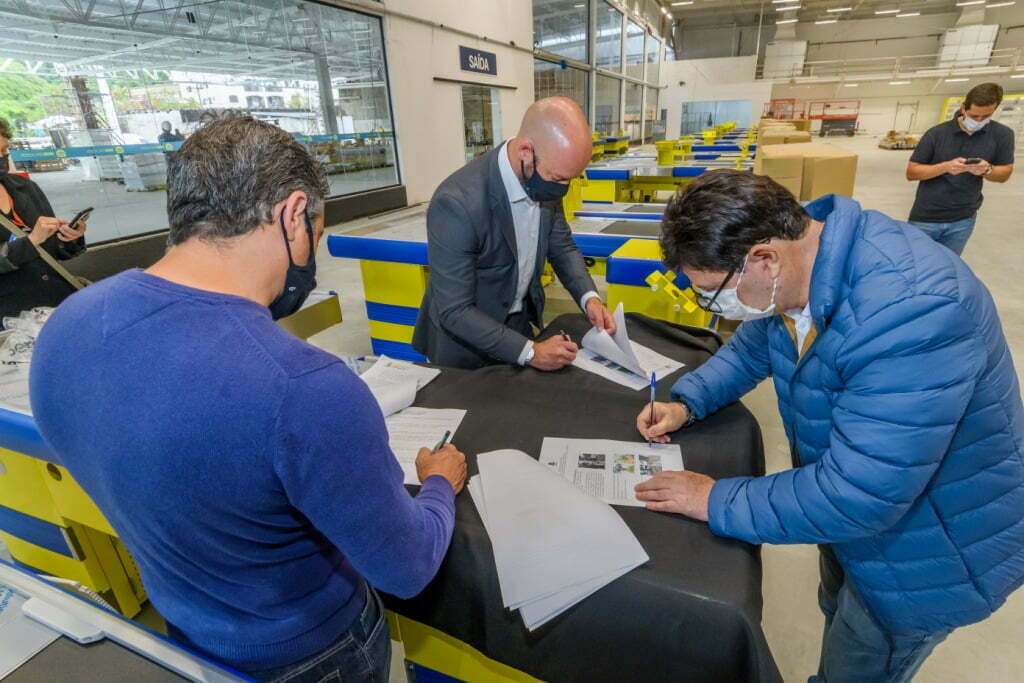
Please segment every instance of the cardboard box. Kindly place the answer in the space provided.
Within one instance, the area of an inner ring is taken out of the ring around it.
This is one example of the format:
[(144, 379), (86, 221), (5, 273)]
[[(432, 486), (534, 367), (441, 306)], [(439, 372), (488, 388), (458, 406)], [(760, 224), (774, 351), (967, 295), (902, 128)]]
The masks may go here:
[(755, 173), (768, 176), (786, 187), (801, 201), (809, 201), (830, 193), (852, 196), (854, 188), (858, 158), (856, 154), (836, 146), (822, 143), (796, 143), (759, 147), (755, 161)]
[(802, 143), (806, 143), (811, 141), (811, 134), (808, 132), (796, 130), (789, 126), (785, 127), (778, 126), (767, 128), (758, 136), (758, 145), (772, 145)]
[(759, 127), (761, 128), (772, 125), (791, 125), (794, 129), (802, 131), (810, 132), (811, 128), (811, 123), (809, 119), (782, 119), (762, 118), (759, 122)]

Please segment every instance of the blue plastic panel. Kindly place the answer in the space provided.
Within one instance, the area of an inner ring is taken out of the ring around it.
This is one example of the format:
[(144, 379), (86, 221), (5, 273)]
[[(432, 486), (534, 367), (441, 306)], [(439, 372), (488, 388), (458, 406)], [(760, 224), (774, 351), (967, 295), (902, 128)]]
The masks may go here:
[(628, 180), (630, 177), (630, 171), (627, 169), (586, 169), (585, 172), (588, 179), (593, 180)]
[[(666, 272), (667, 268), (662, 264), (650, 259), (618, 258), (608, 258), (607, 275), (607, 283), (647, 287), (646, 279), (653, 271)], [(681, 290), (690, 287), (690, 280), (680, 272), (673, 281)]]
[(428, 264), (427, 242), (420, 242), (378, 239), (370, 237), (349, 236), (341, 235), (328, 235), (328, 249), (331, 256), (358, 259), (424, 265)]
[(32, 544), (71, 558), (75, 558), (75, 554), (68, 544), (61, 527), (25, 514), (7, 507), (0, 505), (0, 529), (15, 537)]
[(32, 417), (24, 414), (0, 408), (0, 447), (51, 462), (58, 462), (45, 443)]
[(419, 309), (418, 308), (366, 301), (366, 309), (368, 318), (375, 321), (389, 323), (411, 326), (415, 325)]
[(411, 345), (407, 343), (371, 338), (372, 349), (375, 355), (386, 355), (391, 357), (414, 362), (426, 362), (427, 358), (415, 350)]

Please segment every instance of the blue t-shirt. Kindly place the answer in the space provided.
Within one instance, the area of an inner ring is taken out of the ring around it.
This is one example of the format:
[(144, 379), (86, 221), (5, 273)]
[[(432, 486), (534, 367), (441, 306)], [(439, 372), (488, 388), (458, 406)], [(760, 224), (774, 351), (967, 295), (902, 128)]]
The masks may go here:
[(402, 487), (403, 474), (390, 449), (382, 413), (363, 382), (337, 358), (286, 333), (273, 322), (266, 307), (246, 299), (188, 288), (139, 271), (129, 271), (86, 288), (59, 306), (39, 336), (31, 371), (32, 409), (45, 441), (106, 516), (137, 561), (149, 597), (185, 643), (236, 668), (252, 671), (289, 665), (321, 651), (347, 631), (365, 603), (364, 579), (383, 591), (407, 598), (418, 593), (435, 574), (450, 542), (454, 521), (454, 491), (442, 476), (430, 476), (415, 499)]

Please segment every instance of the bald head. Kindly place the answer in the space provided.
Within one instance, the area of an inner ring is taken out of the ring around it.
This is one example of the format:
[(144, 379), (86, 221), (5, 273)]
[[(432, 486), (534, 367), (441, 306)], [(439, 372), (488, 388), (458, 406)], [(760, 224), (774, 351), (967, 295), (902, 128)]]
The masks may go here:
[(591, 159), (592, 137), (587, 119), (577, 103), (566, 97), (553, 97), (539, 100), (531, 105), (526, 112), (515, 140), (516, 150), (510, 150), (510, 155), (517, 154), (523, 161), (527, 169), (531, 168), (536, 158), (543, 178), (562, 182), (579, 175)]

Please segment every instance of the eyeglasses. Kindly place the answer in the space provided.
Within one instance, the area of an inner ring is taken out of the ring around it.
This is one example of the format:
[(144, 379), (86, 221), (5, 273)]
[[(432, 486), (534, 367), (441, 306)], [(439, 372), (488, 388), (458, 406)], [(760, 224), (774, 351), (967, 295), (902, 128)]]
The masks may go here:
[(721, 305), (717, 304), (717, 300), (721, 293), (725, 288), (727, 284), (736, 273), (738, 268), (734, 267), (728, 271), (728, 273), (722, 282), (710, 298), (704, 292), (694, 289), (695, 297), (697, 305), (710, 313), (719, 314), (722, 312)]

